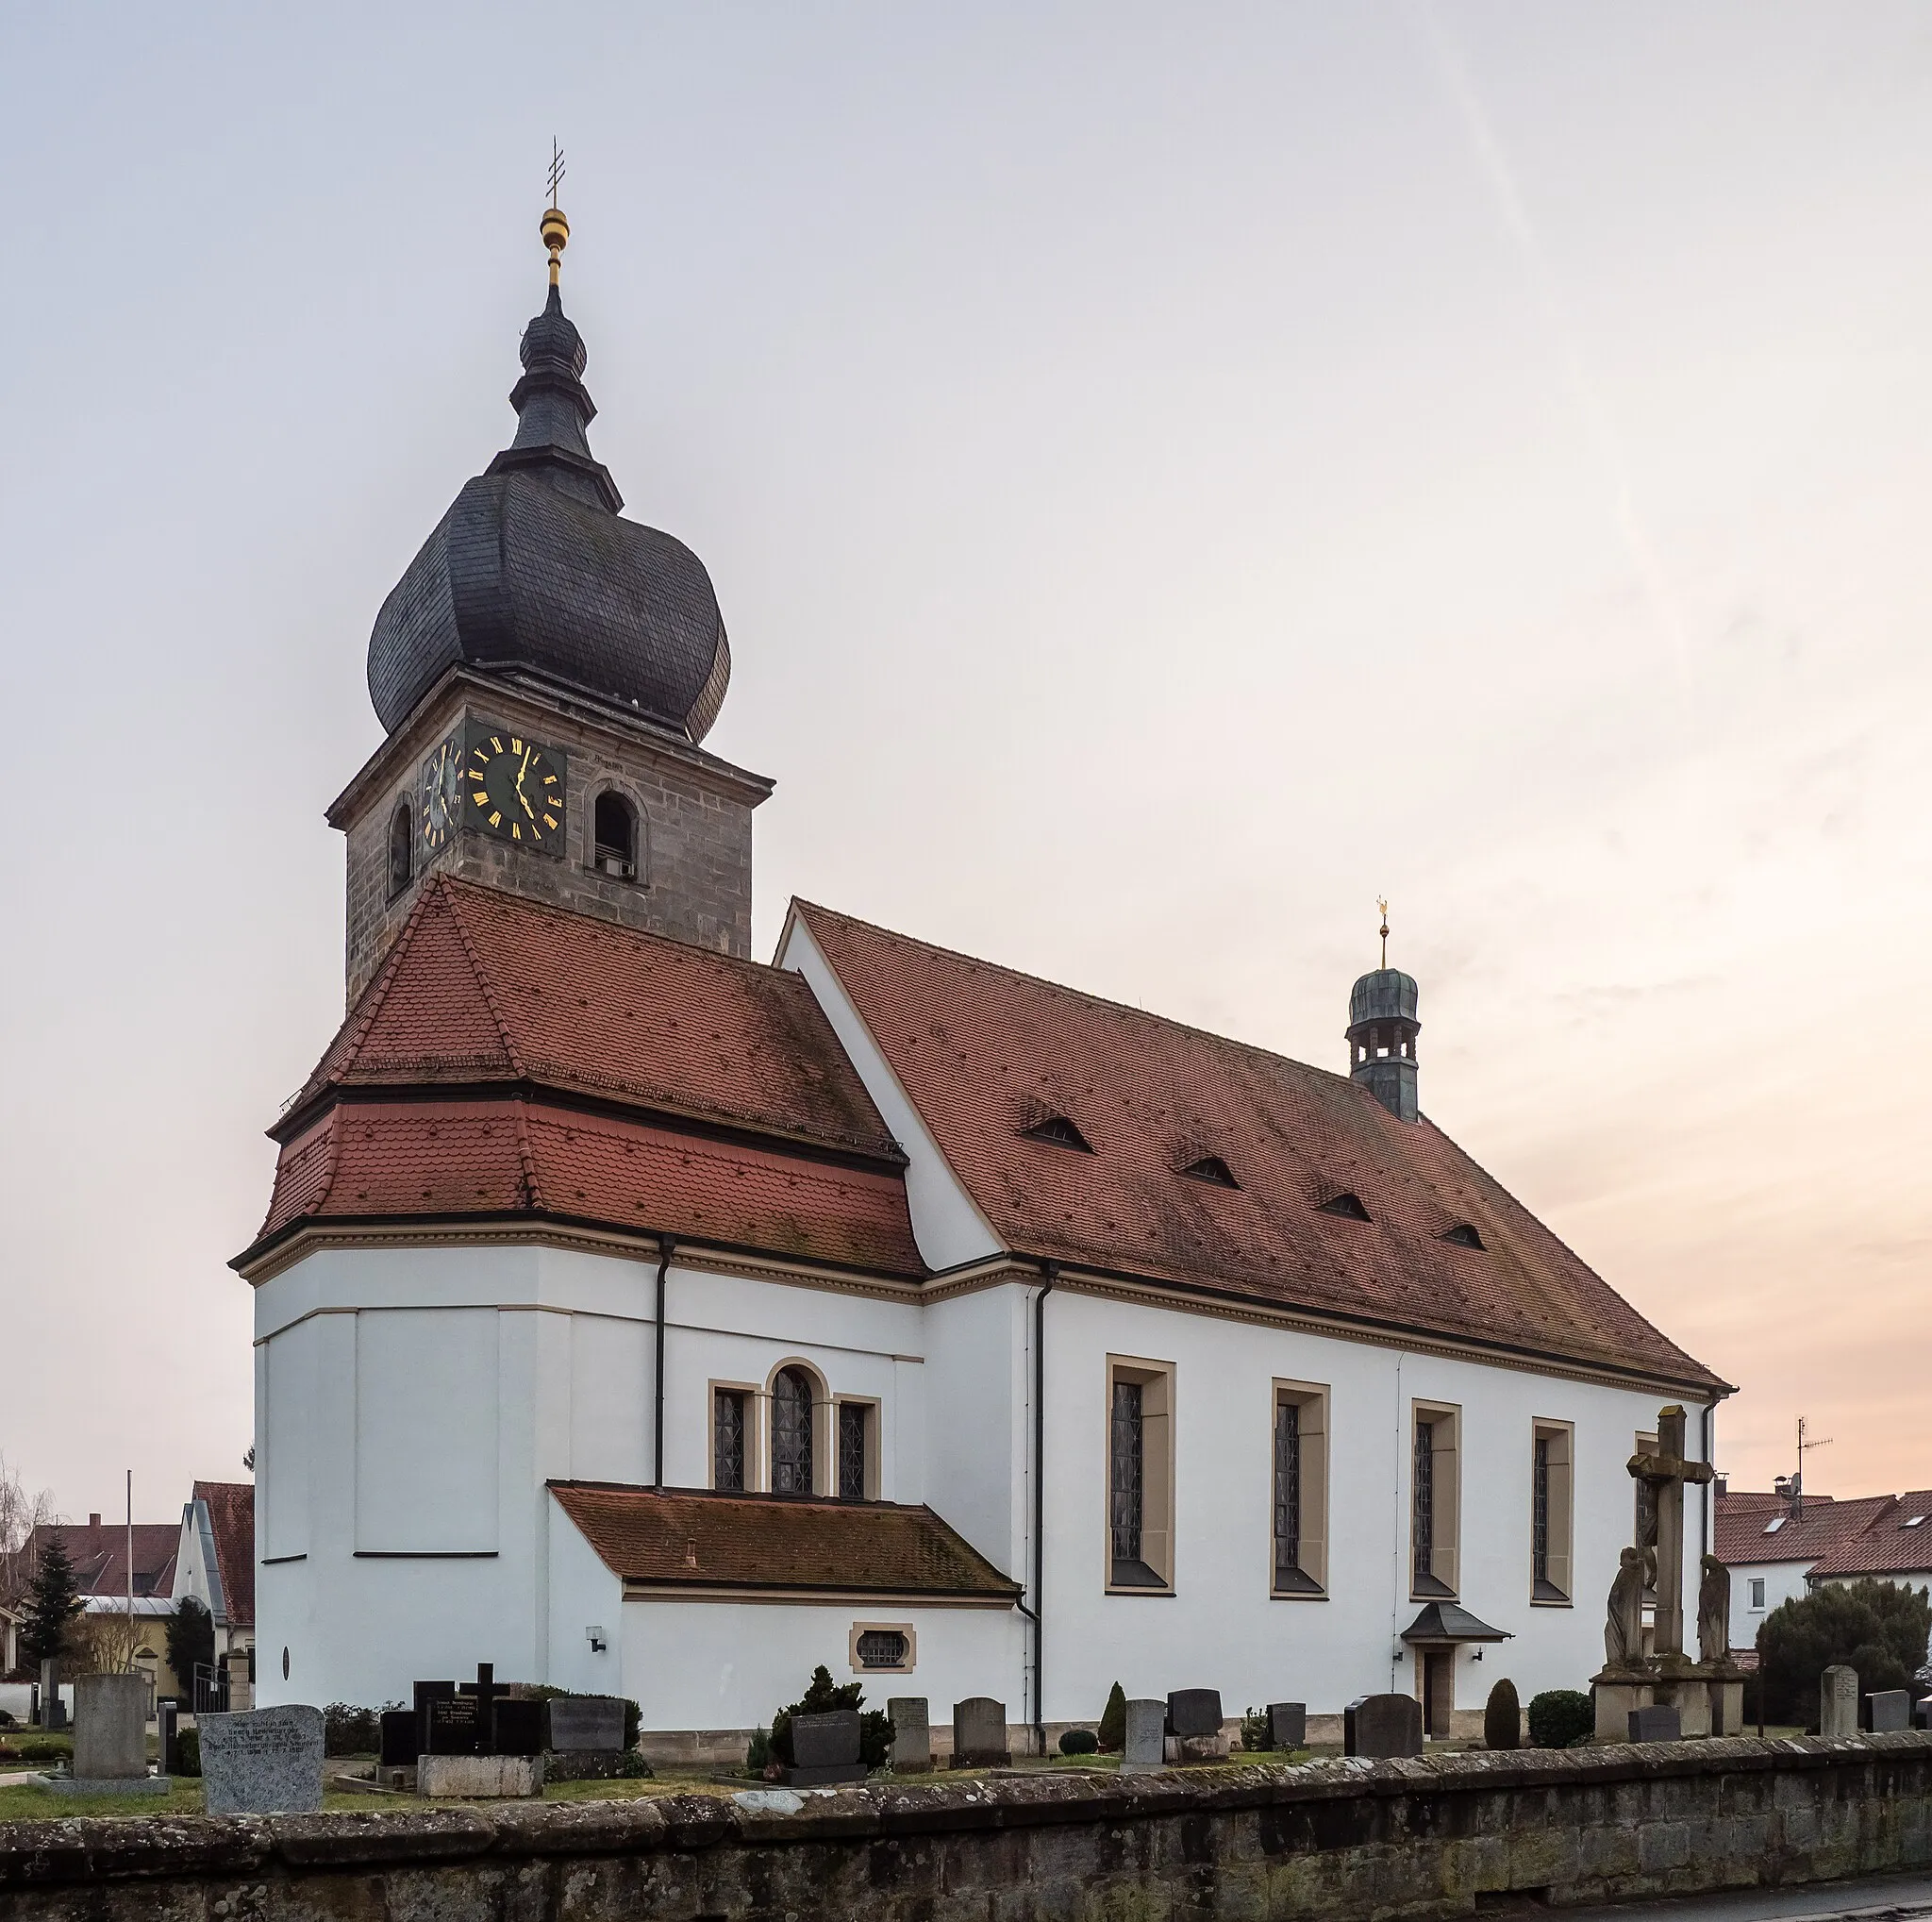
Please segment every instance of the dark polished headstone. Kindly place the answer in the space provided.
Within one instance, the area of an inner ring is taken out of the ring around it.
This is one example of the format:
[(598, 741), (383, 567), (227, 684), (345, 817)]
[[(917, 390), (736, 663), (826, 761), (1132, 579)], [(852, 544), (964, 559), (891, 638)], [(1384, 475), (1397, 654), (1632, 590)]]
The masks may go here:
[(1271, 1748), (1279, 1751), (1297, 1750), (1307, 1747), (1307, 1712), (1305, 1703), (1269, 1703), (1267, 1710)]
[(956, 1767), (1004, 1766), (1010, 1764), (1006, 1705), (992, 1697), (974, 1697), (954, 1703), (952, 1766)]
[(157, 1701), (155, 1714), (158, 1743), (158, 1774), (172, 1777), (179, 1772), (178, 1706), (173, 1700)]
[(1910, 1727), (1911, 1696), (1908, 1690), (1897, 1690), (1868, 1693), (1866, 1699), (1869, 1711), (1868, 1725), (1872, 1732), (1890, 1732), (1907, 1731)]
[(625, 1704), (622, 1698), (607, 1696), (555, 1697), (544, 1704), (547, 1718), (545, 1746), (549, 1750), (573, 1752), (623, 1751)]
[(478, 1722), (478, 1706), (475, 1695), (458, 1695), (432, 1697), (425, 1703), (423, 1753), (437, 1755), (450, 1755), (480, 1752), (482, 1731)]
[(540, 1699), (504, 1698), (495, 1702), (492, 1717), (491, 1751), (498, 1755), (531, 1756), (542, 1753), (544, 1748), (545, 1703)]
[(1392, 1693), (1363, 1696), (1344, 1708), (1344, 1754), (1383, 1759), (1420, 1756), (1424, 1746), (1422, 1703), (1406, 1694)]
[(418, 1713), (412, 1710), (385, 1711), (380, 1717), (379, 1747), (379, 1765), (383, 1767), (414, 1767), (422, 1751), (419, 1745), (422, 1724)]
[(841, 1710), (793, 1717), (790, 1725), (793, 1763), (783, 1771), (783, 1780), (791, 1786), (822, 1786), (863, 1780), (867, 1772), (860, 1759), (860, 1717), (858, 1710)]
[(1628, 1711), (1628, 1738), (1632, 1743), (1652, 1742), (1674, 1742), (1682, 1739), (1681, 1723), (1678, 1710), (1674, 1704), (1654, 1704)]
[(1167, 1733), (1177, 1738), (1207, 1737), (1220, 1734), (1223, 1721), (1221, 1696), (1216, 1689), (1190, 1689), (1170, 1693), (1167, 1698)]

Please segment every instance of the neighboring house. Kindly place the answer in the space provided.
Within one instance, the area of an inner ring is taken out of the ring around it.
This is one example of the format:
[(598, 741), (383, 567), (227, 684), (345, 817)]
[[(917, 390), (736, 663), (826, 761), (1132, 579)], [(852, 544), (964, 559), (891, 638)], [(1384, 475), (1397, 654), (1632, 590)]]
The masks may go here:
[(32, 1568), (45, 1541), (57, 1535), (64, 1545), (81, 1596), (123, 1598), (129, 1593), (128, 1554), (131, 1534), (133, 1563), (132, 1594), (137, 1597), (172, 1596), (178, 1530), (171, 1524), (134, 1524), (131, 1530), (125, 1522), (105, 1522), (97, 1512), (85, 1524), (43, 1523), (31, 1533), (26, 1546), (27, 1565)]
[(9, 1674), (18, 1667), (20, 1660), (18, 1637), (25, 1617), (4, 1604), (0, 1604), (0, 1679)]
[[(135, 1667), (146, 1677), (150, 1685), (150, 1700), (159, 1697), (182, 1697), (186, 1692), (183, 1681), (175, 1674), (168, 1660), (167, 1627), (176, 1608), (172, 1596), (137, 1595), (131, 1605), (134, 1622), (133, 1659)], [(96, 1595), (86, 1597), (82, 1611), (87, 1617), (108, 1617), (117, 1625), (129, 1613), (130, 1602), (123, 1596)], [(115, 1639), (108, 1646), (116, 1650), (125, 1646)]]
[(239, 1710), (253, 1705), (255, 1621), (255, 1485), (196, 1481), (181, 1520), (174, 1591), (175, 1600), (192, 1595), (208, 1608), (213, 1623), (217, 1666), (226, 1664), (229, 1708)]
[(1730, 1644), (1737, 1650), (1755, 1649), (1757, 1629), (1771, 1611), (1827, 1581), (1846, 1581), (1871, 1577), (1932, 1586), (1932, 1491), (1842, 1499), (1808, 1495), (1796, 1501), (1785, 1494), (1720, 1490), (1715, 1502), (1715, 1553), (1729, 1568), (1732, 1579)]

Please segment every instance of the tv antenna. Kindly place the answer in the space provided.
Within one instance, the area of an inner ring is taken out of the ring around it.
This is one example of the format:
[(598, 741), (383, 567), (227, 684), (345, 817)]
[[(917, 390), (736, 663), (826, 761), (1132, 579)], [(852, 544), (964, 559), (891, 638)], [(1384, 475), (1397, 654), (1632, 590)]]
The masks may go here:
[(1807, 1439), (1807, 1419), (1802, 1415), (1797, 1418), (1797, 1471), (1791, 1482), (1792, 1513), (1794, 1519), (1803, 1516), (1803, 1485), (1805, 1456), (1808, 1451), (1831, 1445), (1832, 1438)]

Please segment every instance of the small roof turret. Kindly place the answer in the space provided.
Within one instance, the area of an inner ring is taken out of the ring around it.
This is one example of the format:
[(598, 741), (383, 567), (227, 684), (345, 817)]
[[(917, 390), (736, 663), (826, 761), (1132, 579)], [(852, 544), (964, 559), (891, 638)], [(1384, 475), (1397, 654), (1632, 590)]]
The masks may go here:
[(1350, 996), (1350, 1023), (1345, 1034), (1350, 1046), (1350, 1078), (1369, 1089), (1389, 1111), (1404, 1122), (1416, 1122), (1420, 1114), (1417, 1089), (1418, 983), (1412, 976), (1388, 965), (1388, 901), (1377, 899), (1381, 914), (1381, 966), (1356, 979)]

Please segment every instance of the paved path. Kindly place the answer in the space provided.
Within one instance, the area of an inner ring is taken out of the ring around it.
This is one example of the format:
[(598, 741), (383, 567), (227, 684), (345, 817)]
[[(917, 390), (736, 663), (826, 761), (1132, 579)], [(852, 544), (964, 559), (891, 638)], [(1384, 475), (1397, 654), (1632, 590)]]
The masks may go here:
[(1576, 1922), (1908, 1922), (1932, 1917), (1932, 1876), (1910, 1875), (1772, 1891), (1758, 1891), (1559, 1912)]

